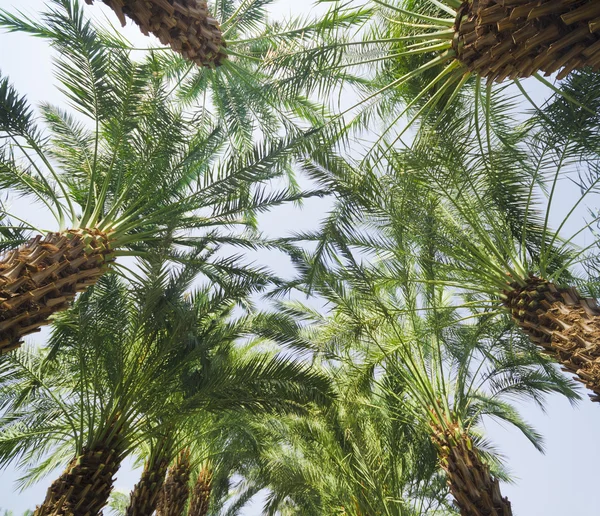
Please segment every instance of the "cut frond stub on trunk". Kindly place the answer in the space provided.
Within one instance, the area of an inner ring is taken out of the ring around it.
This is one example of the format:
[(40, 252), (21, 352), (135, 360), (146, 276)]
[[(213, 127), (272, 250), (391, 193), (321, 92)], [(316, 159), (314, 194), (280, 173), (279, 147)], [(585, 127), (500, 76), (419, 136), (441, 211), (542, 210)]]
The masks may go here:
[[(124, 27), (127, 17), (134, 21), (145, 35), (152, 33), (165, 45), (169, 45), (173, 50), (179, 53), (185, 58), (203, 67), (218, 67), (228, 57), (225, 50), (226, 46), (218, 21), (210, 16), (206, 0), (101, 0), (114, 10)], [(92, 4), (94, 0), (85, 0), (87, 4)]]

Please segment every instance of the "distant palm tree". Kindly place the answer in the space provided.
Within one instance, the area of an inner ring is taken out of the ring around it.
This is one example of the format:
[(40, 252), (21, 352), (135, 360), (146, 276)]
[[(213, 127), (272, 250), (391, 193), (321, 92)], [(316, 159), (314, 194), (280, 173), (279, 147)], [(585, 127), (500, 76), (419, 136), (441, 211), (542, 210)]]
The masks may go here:
[[(160, 516), (177, 516), (183, 514), (186, 506), (200, 513), (208, 508), (210, 502), (215, 509), (221, 508), (230, 493), (232, 476), (240, 470), (241, 465), (253, 461), (260, 446), (261, 434), (252, 432), (250, 428), (255, 420), (267, 417), (267, 413), (276, 413), (280, 418), (290, 412), (295, 413), (302, 412), (302, 408), (294, 405), (286, 406), (288, 399), (280, 399), (278, 392), (273, 392), (268, 402), (253, 410), (220, 411), (214, 415), (203, 410), (190, 413), (183, 419), (183, 414), (171, 422), (167, 421), (153, 425), (160, 430), (151, 433), (151, 438), (142, 449), (140, 454), (145, 455), (144, 466), (141, 478), (132, 491), (126, 514), (131, 516), (151, 513), (155, 508)], [(243, 361), (275, 359), (273, 352), (265, 350), (263, 341), (260, 351), (251, 346), (233, 351), (230, 360), (223, 356), (218, 360)], [(269, 320), (269, 314), (253, 314), (252, 320)], [(256, 323), (252, 322), (250, 328)]]
[(191, 475), (192, 467), (190, 459), (190, 450), (186, 448), (180, 452), (171, 466), (168, 471), (168, 475), (162, 487), (157, 493), (159, 497), (156, 509), (157, 516), (184, 516), (190, 492), (189, 484)]
[[(24, 466), (32, 463), (31, 480), (74, 457), (62, 475), (51, 484), (43, 504), (37, 509), (36, 514), (52, 514), (61, 507), (59, 514), (78, 514), (83, 509), (97, 515), (108, 501), (114, 477), (123, 459), (149, 438), (160, 438), (162, 432), (196, 412), (251, 411), (275, 410), (304, 412), (311, 401), (326, 403), (330, 396), (327, 378), (297, 362), (235, 345), (234, 340), (250, 333), (251, 316), (232, 317), (232, 310), (254, 287), (254, 282), (230, 283), (229, 289), (207, 288), (198, 290), (186, 299), (182, 294), (195, 276), (185, 271), (172, 277), (164, 270), (151, 268), (146, 281), (133, 291), (128, 289), (112, 275), (105, 277), (57, 319), (48, 350), (36, 351), (27, 349), (5, 356), (2, 362), (3, 435), (0, 441), (0, 461), (5, 464), (20, 457)], [(151, 468), (146, 468), (146, 474), (159, 468), (166, 455), (158, 454)], [(162, 480), (158, 474), (148, 480), (155, 482)]]
[(263, 510), (265, 514), (302, 515), (342, 514), (356, 516), (379, 514), (402, 516), (456, 514), (446, 500), (447, 490), (445, 483), (436, 466), (436, 452), (418, 422), (400, 421), (376, 392), (370, 392), (363, 382), (365, 376), (355, 368), (342, 366), (334, 371), (340, 401), (329, 411), (311, 414), (308, 418), (282, 418), (255, 424), (262, 437), (260, 452), (241, 469), (243, 489), (231, 505), (237, 509), (258, 490), (267, 489), (269, 493)]
[(174, 454), (174, 448), (177, 444), (171, 440), (169, 436), (161, 436), (156, 439), (150, 439), (150, 449), (148, 457), (145, 462), (141, 477), (134, 487), (132, 491), (127, 504), (123, 513), (128, 516), (140, 516), (152, 514), (156, 508), (165, 479), (169, 465), (170, 459)]
[(208, 464), (207, 466), (202, 467), (198, 475), (191, 494), (189, 507), (188, 516), (207, 516), (209, 512), (210, 502), (212, 490), (213, 474)]

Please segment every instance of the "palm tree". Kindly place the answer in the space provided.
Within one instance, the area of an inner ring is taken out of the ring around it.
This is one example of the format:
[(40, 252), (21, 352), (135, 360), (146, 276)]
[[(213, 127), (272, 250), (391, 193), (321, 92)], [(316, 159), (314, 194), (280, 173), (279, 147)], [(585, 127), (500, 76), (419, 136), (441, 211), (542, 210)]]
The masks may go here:
[(203, 466), (198, 476), (191, 493), (188, 516), (206, 516), (208, 515), (212, 489), (212, 479), (213, 475), (211, 469), (207, 466)]
[[(290, 136), (303, 133), (315, 126), (323, 126), (328, 120), (326, 107), (310, 97), (326, 98), (328, 92), (359, 79), (332, 66), (346, 47), (346, 29), (365, 21), (367, 12), (351, 10), (343, 5), (334, 5), (329, 12), (317, 18), (302, 18), (279, 21), (269, 21), (269, 4), (274, 0), (254, 1), (221, 0), (215, 6), (214, 16), (221, 20), (228, 42), (228, 58), (217, 68), (198, 68), (195, 64), (163, 47), (143, 49), (135, 48), (118, 33), (101, 29), (95, 31), (96, 46), (104, 47), (108, 54), (118, 50), (148, 50), (156, 67), (153, 73), (168, 83), (168, 89), (181, 106), (192, 107), (195, 115), (194, 122), (211, 120), (227, 134), (230, 145), (251, 148), (258, 138), (277, 139), (284, 132)], [(52, 0), (53, 7), (41, 14), (42, 22), (0, 10), (0, 26), (10, 31), (22, 32), (46, 39), (59, 51), (62, 61), (68, 54), (64, 50), (73, 47), (78, 38), (77, 34), (63, 27), (64, 12), (84, 22), (83, 14), (75, 0)], [(98, 51), (86, 45), (87, 53), (73, 66), (87, 71), (86, 63), (96, 64)], [(93, 91), (103, 75), (91, 68), (92, 79), (87, 98), (94, 98)], [(77, 94), (80, 81), (76, 77), (67, 88)]]
[[(304, 235), (319, 242), (317, 249), (319, 260), (336, 258), (335, 242), (379, 253), (387, 268), (379, 273), (387, 281), (396, 281), (400, 274), (395, 263), (398, 254), (418, 252), (426, 241), (430, 251), (427, 267), (439, 270), (435, 281), (454, 287), (462, 302), (508, 313), (531, 340), (592, 390), (592, 400), (600, 401), (600, 376), (595, 364), (598, 338), (597, 278), (597, 236), (592, 232), (591, 243), (583, 238), (597, 223), (599, 215), (593, 201), (598, 192), (597, 112), (577, 109), (564, 95), (557, 95), (527, 123), (514, 130), (505, 102), (492, 103), (486, 107), (486, 116), (473, 120), (468, 112), (439, 121), (437, 128), (423, 130), (411, 148), (387, 152), (387, 169), (363, 167), (359, 170), (337, 158), (320, 159), (319, 167), (328, 169), (315, 178), (344, 192), (320, 235)], [(565, 89), (571, 97), (594, 108), (600, 101), (594, 87), (597, 74), (582, 71), (566, 82)], [(567, 205), (561, 200), (562, 190), (569, 181), (579, 186), (571, 194)], [(370, 216), (358, 218), (361, 210)], [(580, 214), (588, 208), (589, 217)], [(551, 229), (555, 218), (557, 230)]]
[(169, 469), (167, 478), (159, 494), (159, 501), (156, 510), (158, 516), (183, 516), (189, 495), (189, 482), (191, 474), (190, 449), (184, 449), (178, 455), (174, 463)]
[(226, 127), (233, 144), (251, 146), (257, 134), (269, 136), (297, 133), (299, 129), (309, 129), (313, 126), (322, 127), (328, 123), (327, 111), (321, 102), (315, 102), (313, 98), (326, 99), (327, 94), (354, 82), (361, 83), (360, 77), (338, 70), (335, 66), (341, 55), (351, 48), (348, 33), (351, 28), (364, 22), (369, 12), (365, 9), (352, 9), (342, 2), (333, 2), (328, 12), (318, 16), (304, 16), (275, 21), (270, 15), (270, 6), (275, 0), (257, 1), (219, 0), (211, 10), (219, 21), (227, 44), (226, 54), (220, 54), (218, 67), (199, 68), (184, 57), (166, 51), (166, 47), (149, 48), (161, 63), (164, 74), (175, 84), (178, 97), (185, 103), (203, 105), (202, 117), (214, 116)]
[[(172, 455), (173, 442), (165, 437), (161, 437), (157, 439), (151, 439), (149, 456), (144, 465), (143, 471), (140, 480), (134, 487), (129, 499), (125, 512), (126, 516), (141, 516), (153, 513), (159, 501), (162, 490), (169, 465), (169, 459)], [(169, 479), (171, 476), (171, 471), (169, 471)]]
[[(416, 190), (402, 192), (406, 205), (396, 206), (399, 197), (390, 196), (390, 185), (377, 191), (401, 213), (424, 216), (410, 220), (406, 218), (384, 218), (385, 209), (372, 207), (362, 227), (346, 219), (336, 227), (326, 223), (322, 231), (331, 238), (329, 254), (318, 248), (316, 253), (293, 251), (302, 274), (295, 284), (308, 284), (331, 305), (333, 311), (329, 317), (318, 316), (300, 307), (288, 306), (287, 313), (318, 322), (317, 329), (295, 340), (297, 346), (304, 345), (327, 358), (363, 371), (365, 383), (369, 381), (402, 420), (417, 421), (428, 429), (431, 441), (437, 447), (440, 466), (446, 473), (451, 492), (462, 515), (512, 514), (510, 502), (500, 494), (498, 459), (487, 451), (477, 427), (485, 415), (514, 425), (541, 451), (540, 435), (523, 421), (508, 399), (522, 396), (542, 404), (544, 393), (559, 392), (571, 399), (577, 398), (572, 383), (555, 371), (550, 361), (539, 356), (534, 346), (514, 332), (508, 318), (496, 319), (493, 310), (476, 302), (455, 307), (451, 293), (444, 285), (444, 264), (439, 262), (434, 212), (428, 219), (426, 215), (433, 205), (414, 195)], [(364, 260), (364, 253), (373, 253), (373, 263)], [(414, 185), (414, 179), (408, 176), (406, 183)]]
[[(562, 79), (577, 71), (595, 72), (600, 61), (600, 37), (585, 18), (586, 13), (595, 18), (596, 3), (589, 0), (558, 2), (549, 6), (524, 1), (466, 0), (368, 0), (363, 4), (371, 16), (365, 26), (350, 43), (358, 52), (345, 51), (332, 68), (349, 71), (359, 70), (365, 80), (356, 84), (360, 91), (358, 101), (338, 116), (350, 116), (345, 130), (370, 131), (376, 138), (360, 138), (356, 143), (365, 146), (361, 167), (387, 161), (394, 148), (410, 146), (413, 133), (408, 129), (437, 128), (441, 120), (463, 115), (466, 111), (481, 124), (493, 129), (498, 120), (492, 114), (495, 102), (513, 103), (513, 119), (523, 114), (522, 103), (527, 102), (537, 108), (532, 96), (532, 83), (523, 79), (532, 76), (549, 90), (561, 93), (574, 106), (593, 115), (593, 107), (577, 101), (562, 84)], [(541, 75), (558, 72), (559, 82), (551, 81)], [(522, 93), (519, 97), (509, 86), (514, 86)]]
[[(475, 125), (461, 130), (455, 124), (452, 141), (440, 134), (427, 137), (409, 153), (397, 154), (396, 167), (418, 172), (419, 192), (429, 198), (430, 216), (438, 218), (436, 244), (440, 254), (433, 261), (444, 260), (445, 281), (467, 292), (467, 300), (495, 307), (512, 315), (514, 321), (529, 338), (593, 391), (592, 400), (600, 400), (600, 376), (595, 365), (600, 311), (596, 303), (597, 290), (593, 272), (585, 269), (596, 260), (597, 238), (579, 248), (578, 241), (599, 219), (592, 200), (598, 192), (598, 154), (581, 142), (589, 130), (594, 131), (595, 117), (579, 113), (558, 130), (548, 123), (553, 107), (549, 106), (526, 135), (513, 140), (520, 144), (495, 146), (493, 141), (482, 145), (483, 136)], [(562, 186), (568, 180), (576, 181), (579, 186), (566, 203), (560, 199)], [(590, 217), (579, 215), (588, 204), (592, 207)], [(558, 219), (556, 231), (550, 225), (554, 218)], [(575, 163), (582, 167), (580, 172), (572, 168)]]
[(43, 25), (0, 13), (0, 24), (12, 30), (20, 30), (47, 38), (62, 55), (56, 63), (58, 77), (75, 113), (44, 104), (40, 112), (50, 134), (40, 128), (33, 110), (4, 77), (0, 81), (0, 131), (4, 137), (0, 155), (0, 183), (7, 192), (39, 204), (58, 222), (55, 229), (38, 229), (13, 213), (20, 230), (36, 234), (21, 247), (5, 252), (0, 265), (0, 348), (5, 352), (20, 346), (22, 337), (38, 330), (55, 313), (66, 308), (78, 292), (86, 290), (106, 272), (118, 266), (117, 257), (143, 255), (151, 247), (159, 247), (176, 261), (178, 245), (214, 252), (214, 246), (225, 241), (253, 246), (258, 241), (227, 227), (254, 227), (256, 211), (302, 197), (294, 181), (277, 192), (267, 185), (270, 180), (291, 173), (289, 166), (294, 139), (266, 138), (259, 145), (229, 151), (225, 146), (231, 143), (231, 132), (189, 107), (186, 101), (170, 93), (173, 88), (158, 59), (151, 55), (139, 64), (132, 61), (128, 51), (115, 39), (93, 29), (75, 4), (64, 0), (47, 14)]
[[(115, 11), (123, 27), (126, 23), (126, 16), (133, 20), (147, 36), (151, 31), (164, 45), (169, 45), (172, 49), (199, 66), (219, 66), (226, 57), (225, 49), (226, 45), (218, 21), (210, 16), (206, 1), (192, 0), (183, 0), (179, 2), (154, 0), (148, 2), (140, 0), (102, 0)], [(93, 0), (85, 0), (87, 4), (93, 4)]]
[(380, 0), (372, 0), (393, 15), (392, 22), (410, 27), (404, 40), (411, 43), (409, 54), (426, 53), (433, 57), (423, 68), (436, 64), (447, 63), (446, 79), (455, 85), (469, 74), (475, 74), (490, 81), (502, 82), (505, 78), (525, 78), (543, 70), (547, 75), (559, 71), (558, 79), (566, 77), (572, 70), (589, 66), (597, 69), (600, 64), (600, 38), (596, 35), (600, 11), (597, 4), (588, 0), (570, 1), (559, 1), (550, 5), (523, 1), (499, 2), (484, 0), (440, 0), (408, 0), (397, 3)]
[[(135, 487), (119, 514), (149, 514), (155, 511), (160, 516), (205, 515), (210, 505), (215, 513), (223, 509), (224, 504), (230, 500), (235, 487), (232, 476), (246, 470), (248, 465), (255, 462), (264, 443), (265, 433), (256, 430), (262, 428), (259, 422), (265, 419), (266, 415), (239, 411), (212, 415), (204, 412), (190, 417), (178, 427), (178, 438), (170, 439), (179, 447), (184, 446), (176, 456), (169, 468), (153, 466), (159, 454), (151, 447), (147, 452), (141, 479)], [(235, 509), (235, 505), (244, 505), (246, 498), (237, 497), (232, 507), (228, 507), (228, 513)], [(160, 477), (159, 483), (149, 481)], [(286, 416), (282, 413), (271, 418)]]
[[(324, 402), (329, 398), (328, 380), (322, 376), (284, 358), (237, 347), (233, 341), (249, 332), (250, 317), (233, 318), (230, 313), (256, 286), (255, 282), (246, 280), (222, 290), (207, 287), (194, 292), (187, 300), (181, 296), (195, 276), (187, 270), (171, 278), (164, 270), (151, 268), (146, 283), (130, 291), (113, 275), (105, 277), (57, 320), (48, 351), (26, 350), (5, 356), (2, 365), (4, 413), (2, 424), (5, 433), (0, 441), (2, 464), (22, 457), (23, 465), (33, 464), (32, 480), (74, 456), (64, 472), (49, 488), (45, 501), (35, 514), (50, 514), (62, 507), (60, 514), (77, 514), (83, 509), (97, 515), (107, 501), (112, 488), (113, 478), (123, 459), (147, 439), (159, 437), (163, 431), (201, 410), (210, 412), (279, 410), (303, 412), (311, 401)], [(147, 467), (145, 476), (156, 483), (162, 480)], [(160, 455), (155, 453), (154, 466), (161, 464)]]
[(342, 514), (357, 516), (369, 514), (385, 514), (403, 516), (413, 516), (429, 514), (456, 514), (445, 499), (447, 492), (443, 477), (437, 472), (435, 451), (418, 423), (398, 420), (378, 395), (364, 386), (364, 376), (352, 367), (339, 367), (335, 372), (336, 390), (346, 398), (327, 411), (313, 414), (307, 418), (283, 418), (254, 424), (258, 433), (263, 435), (261, 450), (241, 471), (243, 488), (232, 506), (237, 510), (257, 491), (267, 488), (269, 493), (263, 510), (265, 514), (303, 515)]

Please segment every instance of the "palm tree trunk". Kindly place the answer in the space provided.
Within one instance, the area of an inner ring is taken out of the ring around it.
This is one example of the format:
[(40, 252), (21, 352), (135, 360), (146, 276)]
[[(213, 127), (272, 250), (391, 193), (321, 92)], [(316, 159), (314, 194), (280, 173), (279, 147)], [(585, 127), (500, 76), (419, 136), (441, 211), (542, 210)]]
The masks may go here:
[(193, 490), (188, 512), (188, 516), (206, 516), (208, 513), (212, 488), (212, 473), (208, 468), (203, 467), (200, 472), (196, 483)]
[(74, 459), (59, 478), (52, 483), (47, 492), (46, 498), (42, 505), (36, 508), (33, 516), (95, 516), (100, 514), (108, 500), (113, 487), (113, 479), (120, 466), (122, 459), (121, 454), (111, 447), (99, 446), (90, 450), (84, 450), (80, 456)]
[(540, 346), (563, 366), (564, 370), (576, 374), (581, 382), (595, 393), (591, 395), (592, 401), (600, 401), (600, 364), (597, 359), (600, 355), (600, 310), (595, 300), (583, 298), (575, 288), (557, 288), (554, 284), (533, 276), (524, 287), (516, 283), (511, 284), (512, 289), (504, 292), (505, 297), (504, 304), (511, 312), (513, 318), (531, 341)]
[(68, 307), (70, 301), (80, 292), (92, 285), (102, 276), (112, 258), (111, 241), (108, 235), (102, 231), (91, 229), (79, 229), (56, 233), (50, 233), (44, 238), (37, 236), (16, 250), (10, 251), (0, 260), (0, 354), (13, 350), (22, 343), (22, 337), (31, 333), (39, 331), (40, 326), (48, 323), (51, 315)]
[[(209, 15), (207, 4), (206, 0), (102, 0), (114, 10), (123, 26), (126, 24), (125, 15), (133, 20), (145, 35), (152, 33), (164, 44), (169, 46), (184, 57), (200, 66), (213, 67), (221, 65), (227, 57), (225, 50), (226, 45), (218, 21)], [(87, 4), (92, 4), (94, 0), (86, 0)]]
[(462, 516), (512, 516), (511, 504), (507, 498), (502, 497), (498, 480), (492, 476), (488, 465), (481, 459), (481, 455), (468, 435), (456, 424), (446, 423), (445, 428), (433, 425), (433, 439), (439, 451), (441, 466), (446, 472), (450, 490), (460, 511)]
[(597, 70), (600, 66), (600, 1), (591, 0), (465, 0), (459, 9), (455, 25), (456, 34), (453, 43), (457, 58), (472, 71), (483, 77), (500, 82), (506, 78), (528, 77), (541, 70), (548, 75), (561, 70), (557, 78), (564, 78), (574, 69), (590, 66)]
[(158, 516), (183, 516), (189, 495), (189, 481), (191, 472), (190, 451), (185, 448), (178, 456), (175, 462), (169, 469), (167, 478), (163, 486), (156, 510)]
[(131, 494), (130, 501), (126, 511), (126, 516), (147, 516), (153, 514), (157, 506), (169, 464), (169, 455), (162, 452), (165, 448), (159, 444), (157, 452), (152, 454), (146, 463), (139, 482), (135, 486)]

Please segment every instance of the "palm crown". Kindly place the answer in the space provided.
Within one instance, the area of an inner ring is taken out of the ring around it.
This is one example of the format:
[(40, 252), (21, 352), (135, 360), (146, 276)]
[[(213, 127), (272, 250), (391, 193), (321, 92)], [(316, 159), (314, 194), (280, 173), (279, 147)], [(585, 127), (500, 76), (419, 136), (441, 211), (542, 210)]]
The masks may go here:
[[(320, 320), (309, 312), (305, 317), (318, 319), (318, 325), (301, 334), (298, 341), (328, 359), (345, 363), (351, 370), (360, 371), (359, 382), (384, 400), (389, 411), (408, 425), (420, 424), (429, 429), (431, 441), (437, 446), (441, 468), (446, 472), (451, 491), (462, 514), (476, 515), (494, 510), (501, 514), (510, 514), (510, 503), (501, 496), (497, 479), (491, 475), (485, 457), (494, 464), (497, 459), (485, 452), (484, 444), (476, 428), (483, 417), (497, 418), (516, 426), (541, 450), (540, 435), (524, 421), (508, 401), (512, 397), (531, 397), (542, 404), (544, 393), (559, 391), (572, 399), (576, 398), (572, 382), (562, 379), (549, 362), (540, 358), (532, 345), (515, 333), (507, 319), (497, 322), (485, 311), (477, 314), (482, 320), (476, 324), (465, 324), (468, 313), (452, 305), (450, 295), (443, 287), (435, 286), (435, 274), (428, 261), (416, 259), (407, 254), (406, 241), (402, 238), (404, 246), (380, 256), (382, 263), (373, 265), (360, 264), (349, 247), (341, 245), (336, 264), (324, 272), (321, 265), (310, 280), (313, 288), (331, 304), (332, 316)], [(425, 244), (420, 252), (424, 259), (431, 249)], [(303, 313), (298, 307), (290, 306), (289, 313)], [(463, 463), (469, 464), (477, 473), (464, 470)], [(397, 225), (398, 237), (403, 228)]]
[(311, 414), (309, 418), (280, 418), (263, 422), (259, 427), (263, 445), (242, 471), (245, 490), (238, 496), (242, 501), (246, 495), (267, 487), (270, 492), (263, 511), (268, 514), (308, 514), (339, 513), (358, 516), (362, 514), (418, 515), (423, 514), (455, 514), (446, 501), (447, 489), (436, 467), (435, 451), (425, 437), (424, 428), (394, 418), (394, 409), (388, 405), (377, 390), (365, 392), (363, 372), (347, 364), (332, 369), (340, 402), (330, 410)]
[[(199, 289), (186, 298), (182, 295), (195, 276), (188, 271), (171, 277), (166, 271), (154, 267), (149, 270), (149, 278), (132, 293), (115, 275), (105, 276), (93, 289), (77, 300), (73, 308), (59, 316), (50, 343), (50, 351), (25, 350), (5, 357), (2, 363), (2, 395), (4, 412), (1, 460), (5, 463), (21, 457), (24, 465), (31, 461), (39, 464), (30, 474), (33, 479), (75, 455), (76, 459), (50, 488), (42, 509), (49, 510), (65, 495), (68, 507), (80, 505), (97, 512), (106, 502), (112, 486), (112, 477), (123, 459), (145, 441), (154, 442), (154, 459), (168, 463), (183, 446), (180, 428), (191, 414), (232, 411), (260, 412), (277, 410), (304, 414), (312, 402), (326, 404), (332, 394), (326, 377), (273, 353), (262, 352), (250, 343), (242, 347), (235, 346), (236, 339), (251, 335), (252, 316), (231, 317), (231, 311), (256, 288), (256, 281), (230, 282), (228, 288)], [(67, 492), (70, 477), (93, 467), (104, 463), (103, 475), (93, 477), (93, 483)]]
[[(267, 138), (261, 144), (227, 154), (223, 146), (230, 141), (232, 133), (210, 117), (203, 116), (204, 110), (186, 109), (187, 102), (171, 93), (173, 89), (161, 63), (153, 54), (140, 63), (133, 62), (121, 41), (94, 30), (75, 3), (61, 1), (45, 15), (45, 24), (36, 24), (3, 14), (2, 24), (16, 30), (25, 30), (49, 39), (62, 54), (56, 70), (63, 89), (77, 113), (72, 114), (46, 104), (41, 111), (48, 133), (39, 128), (34, 112), (4, 77), (0, 85), (0, 130), (6, 136), (0, 157), (1, 185), (13, 194), (38, 201), (58, 221), (56, 230), (43, 229), (44, 240), (39, 236), (4, 256), (0, 347), (7, 351), (18, 345), (22, 336), (37, 330), (51, 314), (66, 307), (75, 294), (93, 284), (119, 256), (144, 254), (150, 246), (159, 246), (176, 259), (175, 246), (190, 246), (214, 253), (214, 246), (225, 241), (250, 244), (250, 239), (222, 229), (233, 226), (253, 227), (255, 213), (274, 205), (301, 197), (294, 184), (275, 192), (267, 182), (288, 172), (295, 136)], [(23, 229), (40, 231), (17, 216)]]
[(510, 85), (515, 85), (521, 93), (521, 98), (536, 106), (530, 94), (532, 84), (523, 78), (534, 77), (551, 91), (559, 92), (580, 109), (594, 113), (585, 103), (579, 102), (561, 84), (543, 77), (541, 73), (554, 74), (559, 70), (558, 79), (563, 79), (578, 70), (597, 71), (599, 45), (597, 32), (594, 28), (597, 6), (591, 1), (560, 2), (547, 7), (544, 2), (515, 2), (440, 0), (373, 0), (367, 3), (371, 17), (360, 37), (353, 42), (361, 51), (358, 56), (349, 53), (343, 57), (343, 66), (349, 68), (361, 66), (361, 70), (370, 70), (369, 80), (360, 85), (363, 91), (353, 109), (357, 114), (350, 125), (369, 129), (375, 135), (375, 143), (368, 139), (369, 150), (363, 158), (367, 161), (375, 154), (377, 162), (387, 160), (393, 148), (406, 146), (417, 126), (438, 127), (440, 119), (451, 118), (467, 108), (471, 116), (493, 124), (490, 105), (501, 92), (504, 99), (513, 98)]

